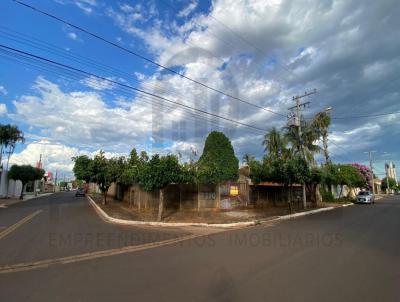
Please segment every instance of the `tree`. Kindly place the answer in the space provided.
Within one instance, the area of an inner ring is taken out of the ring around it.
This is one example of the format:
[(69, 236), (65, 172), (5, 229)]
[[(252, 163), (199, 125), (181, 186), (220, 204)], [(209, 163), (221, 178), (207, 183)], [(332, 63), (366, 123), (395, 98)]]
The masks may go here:
[(250, 166), (251, 162), (255, 160), (254, 156), (253, 156), (248, 153), (244, 154), (242, 159), (242, 163), (247, 164), (245, 165)]
[(318, 136), (308, 124), (304, 123), (302, 127), (301, 137), (299, 136), (299, 132), (297, 127), (285, 127), (285, 137), (291, 145), (292, 152), (293, 154), (302, 156), (306, 159), (308, 163), (315, 164), (314, 154), (320, 152), (321, 148), (315, 143), (318, 138)]
[(83, 183), (83, 181), (79, 179), (75, 179), (77, 180), (72, 181), (72, 187), (74, 188), (78, 188), (82, 187)]
[(90, 180), (96, 183), (99, 187), (103, 195), (103, 204), (106, 204), (107, 201), (106, 198), (108, 190), (115, 177), (114, 172), (114, 168), (109, 164), (109, 160), (105, 158), (104, 152), (100, 150), (99, 154), (95, 155), (94, 159), (90, 162), (89, 169), (91, 176)]
[(287, 198), (290, 211), (292, 211), (292, 184), (297, 183), (301, 183), (306, 184), (310, 179), (310, 171), (308, 163), (299, 155), (294, 155), (287, 159), (280, 158), (274, 159), (268, 161), (268, 169), (266, 175), (266, 179), (271, 181), (275, 181), (283, 184), (288, 190)]
[(148, 161), (144, 162), (141, 172), (139, 176), (139, 182), (141, 186), (144, 190), (149, 192), (152, 191), (159, 190), (160, 196), (159, 208), (158, 213), (158, 221), (162, 220), (164, 208), (164, 190), (166, 186), (172, 183), (179, 183), (182, 179), (182, 171), (177, 157), (173, 155), (160, 156), (156, 154)]
[(322, 168), (316, 167), (311, 167), (310, 171), (309, 172), (308, 178), (306, 182), (308, 186), (309, 190), (311, 194), (311, 200), (313, 203), (317, 203), (320, 199), (320, 195), (319, 186), (322, 180), (323, 174)]
[(141, 156), (139, 157), (135, 148), (134, 147), (130, 153), (130, 156), (128, 157), (123, 170), (120, 177), (121, 183), (126, 186), (128, 186), (139, 182), (139, 176), (141, 172), (141, 170), (144, 164), (148, 161), (148, 157), (146, 153), (142, 152)]
[(325, 158), (325, 162), (326, 164), (330, 163), (330, 159), (328, 149), (328, 133), (329, 127), (331, 123), (331, 118), (328, 112), (327, 111), (323, 111), (316, 114), (313, 118), (310, 124), (310, 127), (315, 134), (322, 137), (323, 149), (324, 156)]
[(123, 171), (127, 169), (128, 164), (126, 159), (123, 155), (119, 157), (114, 157), (108, 160), (107, 163), (107, 170), (111, 182), (120, 183), (121, 184)]
[(268, 158), (272, 160), (284, 157), (287, 153), (288, 152), (287, 145), (288, 141), (287, 141), (286, 137), (282, 136), (280, 132), (274, 127), (273, 127), (270, 132), (264, 135), (264, 139), (262, 143), (264, 147), (265, 152), (267, 152)]
[(23, 132), (19, 130), (17, 126), (8, 124), (4, 125), (0, 124), (0, 163), (1, 163), (3, 151), (8, 148), (8, 152), (7, 167), (8, 168), (9, 159), (14, 151), (17, 141), (18, 142), (24, 143), (25, 141)]
[(64, 190), (67, 188), (68, 184), (66, 181), (61, 181), (59, 184), (60, 188), (64, 188)]
[(360, 174), (364, 179), (367, 185), (369, 190), (373, 190), (374, 181), (374, 177), (372, 172), (370, 168), (364, 165), (356, 163), (355, 162), (352, 166), (357, 169)]
[(250, 170), (250, 174), (249, 176), (251, 180), (254, 184), (258, 184), (261, 182), (266, 180), (268, 175), (268, 166), (267, 166), (265, 161), (263, 161), (253, 160), (250, 164), (249, 166)]
[(89, 157), (85, 155), (81, 155), (81, 156), (74, 157), (71, 159), (75, 162), (74, 163), (73, 171), (76, 178), (76, 179), (86, 181), (84, 182), (89, 183), (91, 176), (90, 165), (92, 161)]
[(198, 162), (198, 182), (206, 184), (218, 184), (227, 181), (236, 181), (239, 176), (238, 170), (239, 168), (239, 162), (235, 155), (234, 150), (230, 141), (222, 132), (213, 131), (208, 136), (205, 142), (203, 152)]
[(351, 165), (338, 165), (337, 183), (341, 185), (341, 191), (339, 195), (340, 198), (343, 190), (343, 186), (345, 185), (349, 187), (351, 191), (355, 188), (365, 188), (367, 187), (367, 183), (366, 181), (358, 170), (358, 169), (354, 167)]
[(35, 168), (30, 165), (13, 165), (10, 169), (8, 176), (11, 179), (16, 180), (20, 180), (22, 183), (22, 187), (20, 197), (21, 201), (23, 198), (23, 193), (26, 185), (29, 181), (33, 181), (42, 179), (44, 175), (45, 171), (42, 169)]
[(321, 172), (321, 182), (327, 187), (329, 192), (333, 191), (332, 190), (332, 186), (334, 185), (338, 185), (340, 184), (339, 177), (339, 170), (340, 170), (339, 166), (331, 163), (327, 163), (329, 164), (324, 165)]
[(390, 177), (388, 178), (386, 177), (382, 179), (382, 183), (381, 186), (382, 190), (385, 190), (389, 188), (390, 189), (396, 189), (397, 187), (397, 185), (395, 179)]

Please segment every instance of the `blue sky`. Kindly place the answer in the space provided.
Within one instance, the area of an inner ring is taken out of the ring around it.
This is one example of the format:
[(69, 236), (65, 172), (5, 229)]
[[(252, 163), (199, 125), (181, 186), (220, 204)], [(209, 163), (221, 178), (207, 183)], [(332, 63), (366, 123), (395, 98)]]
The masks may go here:
[[(377, 173), (383, 173), (383, 162), (388, 159), (399, 161), (399, 115), (388, 115), (366, 118), (351, 118), (360, 115), (382, 114), (399, 111), (400, 66), (399, 8), (395, 1), (380, 3), (373, 1), (324, 1), (308, 0), (306, 5), (293, 1), (276, 0), (232, 1), (167, 1), (42, 0), (25, 2), (89, 30), (109, 40), (212, 87), (278, 113), (274, 114), (242, 103), (194, 84), (66, 25), (44, 16), (11, 1), (2, 1), (0, 5), (0, 43), (82, 69), (119, 83), (142, 89), (180, 103), (264, 129), (284, 126), (288, 106), (292, 106), (291, 96), (316, 88), (319, 93), (309, 99), (313, 103), (304, 115), (309, 116), (331, 105), (334, 119), (331, 129), (330, 146), (332, 156), (336, 162), (367, 162), (365, 151), (375, 150)], [(262, 157), (262, 132), (222, 121), (218, 125), (183, 109), (139, 94), (110, 82), (82, 75), (71, 75), (42, 64), (35, 68), (2, 52), (0, 56), (0, 122), (17, 124), (25, 133), (27, 143), (18, 147), (11, 162), (33, 164), (42, 152), (47, 170), (59, 170), (70, 176), (72, 165), (70, 158), (79, 154), (92, 155), (102, 148), (110, 156), (128, 153), (132, 147), (153, 152), (181, 154), (183, 160), (188, 159), (194, 150), (201, 152), (205, 136), (213, 129), (223, 130), (232, 139), (238, 158), (247, 152)]]

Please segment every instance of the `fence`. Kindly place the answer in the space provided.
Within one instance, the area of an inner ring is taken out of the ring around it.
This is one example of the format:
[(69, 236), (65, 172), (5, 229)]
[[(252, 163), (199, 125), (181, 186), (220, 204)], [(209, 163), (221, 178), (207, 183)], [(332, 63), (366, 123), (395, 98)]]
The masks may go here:
[[(236, 182), (222, 184), (218, 186), (213, 184), (207, 185), (181, 184), (172, 184), (167, 186), (164, 190), (165, 205), (169, 208), (182, 209), (195, 209), (199, 210), (206, 209), (230, 209), (247, 206), (249, 202), (249, 190), (248, 183)], [(125, 202), (138, 209), (146, 209), (157, 208), (159, 203), (159, 191), (151, 192), (147, 192), (141, 189), (137, 184), (124, 188), (122, 185), (113, 183), (110, 187), (107, 194), (110, 197)]]

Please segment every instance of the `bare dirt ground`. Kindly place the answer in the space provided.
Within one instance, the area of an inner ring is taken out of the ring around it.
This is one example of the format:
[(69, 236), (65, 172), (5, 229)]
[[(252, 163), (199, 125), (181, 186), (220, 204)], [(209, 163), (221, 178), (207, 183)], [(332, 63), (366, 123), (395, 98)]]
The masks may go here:
[[(285, 205), (282, 206), (257, 208), (239, 209), (235, 209), (227, 211), (217, 210), (183, 210), (167, 208), (164, 213), (163, 218), (163, 222), (179, 222), (202, 223), (209, 223), (213, 224), (220, 223), (229, 223), (258, 220), (261, 220), (289, 214), (289, 208)], [(98, 194), (91, 194), (92, 199), (109, 215), (112, 217), (121, 219), (137, 221), (156, 221), (157, 219), (158, 209), (141, 209), (140, 211), (136, 208), (132, 208), (126, 203), (108, 198), (106, 206), (102, 204), (102, 196)], [(343, 204), (329, 203), (321, 203), (318, 208), (333, 206), (340, 206)], [(306, 210), (300, 209), (296, 209), (292, 212), (295, 213), (317, 209), (310, 204)]]

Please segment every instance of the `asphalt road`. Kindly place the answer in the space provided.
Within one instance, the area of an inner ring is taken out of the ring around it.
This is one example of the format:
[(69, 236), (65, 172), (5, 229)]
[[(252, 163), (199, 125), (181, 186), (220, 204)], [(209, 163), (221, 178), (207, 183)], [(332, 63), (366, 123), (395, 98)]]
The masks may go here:
[(8, 235), (0, 240), (0, 266), (70, 256), (78, 254), (124, 247), (169, 239), (187, 235), (189, 232), (171, 228), (165, 230), (147, 227), (131, 227), (109, 224), (100, 219), (84, 197), (75, 197), (73, 192), (64, 192), (42, 197), (13, 205), (5, 209), (0, 209), (0, 227), (4, 228), (13, 225), (28, 215), (37, 211), (42, 211), (33, 218)]
[[(400, 199), (396, 195), (381, 200), (373, 205), (357, 205), (279, 223), (217, 233), (169, 245), (133, 251), (64, 264), (58, 264), (21, 271), (0, 273), (0, 301), (364, 301), (400, 301)], [(30, 213), (42, 207), (43, 211), (28, 222), (0, 240), (0, 263), (16, 263), (80, 253), (89, 249), (78, 241), (77, 246), (53, 248), (49, 247), (49, 233), (54, 231), (60, 234), (75, 232), (126, 232), (137, 234), (163, 234), (169, 238), (183, 236), (190, 232), (178, 229), (124, 228), (106, 224), (97, 218), (85, 202), (61, 194), (0, 211), (0, 225), (5, 217), (12, 223), (9, 215), (14, 215), (16, 220), (25, 215), (18, 214), (31, 206)], [(100, 248), (114, 248), (122, 245), (117, 242)], [(59, 207), (58, 214), (52, 214), (51, 206)]]

